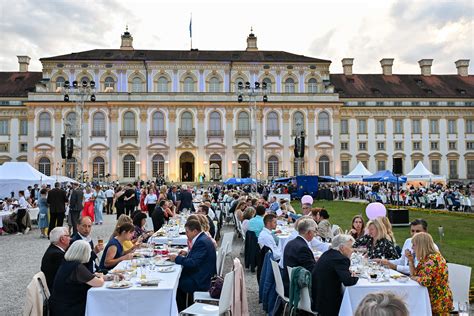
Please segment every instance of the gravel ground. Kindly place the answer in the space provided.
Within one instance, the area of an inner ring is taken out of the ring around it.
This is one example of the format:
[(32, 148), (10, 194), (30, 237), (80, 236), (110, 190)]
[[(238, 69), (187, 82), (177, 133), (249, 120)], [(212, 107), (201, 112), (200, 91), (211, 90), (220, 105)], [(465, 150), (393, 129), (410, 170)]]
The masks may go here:
[[(34, 228), (26, 235), (0, 235), (0, 316), (11, 316), (22, 315), (22, 309), (24, 304), (26, 289), (34, 274), (38, 272), (40, 268), (42, 256), (49, 245), (49, 240), (39, 238), (40, 233), (39, 229)], [(256, 274), (246, 271), (245, 273), (250, 315), (254, 316), (265, 315), (258, 303), (258, 288), (256, 278)], [(115, 215), (104, 215), (104, 225), (93, 226), (92, 235), (96, 243), (98, 236), (110, 236), (113, 230), (115, 222)], [(225, 272), (230, 271), (233, 258), (240, 257), (243, 264), (243, 259), (240, 255), (240, 251), (242, 246), (242, 239), (235, 237), (233, 247), (232, 258), (228, 257), (226, 261)], [(233, 226), (225, 226), (222, 232), (232, 231)]]

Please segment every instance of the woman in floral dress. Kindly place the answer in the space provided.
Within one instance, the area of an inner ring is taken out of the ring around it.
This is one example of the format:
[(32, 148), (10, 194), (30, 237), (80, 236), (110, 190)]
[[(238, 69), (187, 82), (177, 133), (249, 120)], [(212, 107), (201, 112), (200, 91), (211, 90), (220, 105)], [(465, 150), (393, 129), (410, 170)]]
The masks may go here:
[(369, 259), (386, 259), (390, 260), (399, 258), (398, 254), (393, 243), (389, 240), (385, 226), (382, 222), (381, 218), (376, 218), (375, 220), (369, 221), (367, 225), (368, 229), (368, 234), (361, 237), (354, 243), (353, 247), (357, 248), (362, 246), (367, 247), (367, 254)]
[(448, 277), (448, 269), (446, 261), (441, 254), (435, 247), (433, 239), (428, 233), (421, 232), (414, 235), (412, 239), (412, 246), (415, 253), (419, 260), (418, 264), (415, 268), (413, 255), (408, 249), (406, 255), (409, 263), (411, 278), (428, 289), (431, 305), (433, 315), (448, 315), (453, 308), (453, 304), (452, 293), (449, 286)]

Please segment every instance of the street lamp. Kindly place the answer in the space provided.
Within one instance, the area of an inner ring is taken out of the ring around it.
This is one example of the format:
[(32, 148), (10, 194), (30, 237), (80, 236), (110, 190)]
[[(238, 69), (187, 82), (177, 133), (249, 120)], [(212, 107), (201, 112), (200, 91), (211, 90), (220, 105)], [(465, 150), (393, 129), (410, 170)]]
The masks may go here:
[(253, 149), (252, 152), (251, 165), (251, 169), (250, 173), (252, 178), (256, 180), (257, 176), (257, 135), (256, 131), (257, 121), (257, 97), (262, 97), (262, 100), (265, 104), (268, 100), (267, 93), (267, 82), (256, 82), (252, 85), (251, 83), (247, 81), (244, 86), (244, 82), (238, 82), (237, 99), (239, 103), (243, 102), (244, 100), (249, 102), (249, 107), (251, 111), (251, 140)]
[[(82, 128), (85, 102), (89, 99), (92, 103), (96, 101), (95, 90), (96, 86), (94, 81), (89, 82), (85, 80), (81, 82), (74, 80), (71, 85), (70, 81), (64, 81), (64, 88), (62, 91), (64, 102), (68, 102), (72, 101), (75, 102), (76, 108), (80, 114), (79, 120), (79, 124), (80, 128), (77, 128), (77, 121), (75, 128), (75, 134), (67, 133), (73, 138), (78, 138), (81, 148), (79, 157), (80, 166), (80, 170), (77, 170), (79, 164), (76, 164), (76, 178), (77, 174), (81, 174), (81, 181), (84, 182), (84, 164), (83, 157), (82, 153), (84, 148), (84, 140), (87, 135), (83, 135)], [(65, 129), (72, 129), (72, 125), (71, 122), (65, 122)]]

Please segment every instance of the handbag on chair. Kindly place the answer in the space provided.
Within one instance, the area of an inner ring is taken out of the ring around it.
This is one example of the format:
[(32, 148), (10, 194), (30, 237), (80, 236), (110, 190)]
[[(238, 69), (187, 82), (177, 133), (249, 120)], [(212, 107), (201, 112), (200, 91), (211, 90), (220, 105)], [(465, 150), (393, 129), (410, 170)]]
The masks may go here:
[(218, 275), (215, 275), (211, 280), (211, 285), (209, 291), (210, 296), (215, 299), (219, 299), (220, 298), (223, 285), (224, 281), (224, 278)]

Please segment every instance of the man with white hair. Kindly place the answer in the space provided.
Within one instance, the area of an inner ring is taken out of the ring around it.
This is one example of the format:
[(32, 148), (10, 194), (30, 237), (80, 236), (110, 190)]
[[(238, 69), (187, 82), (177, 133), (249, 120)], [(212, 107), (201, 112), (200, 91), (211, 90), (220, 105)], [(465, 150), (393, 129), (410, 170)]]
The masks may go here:
[(54, 279), (59, 268), (63, 260), (65, 253), (69, 246), (70, 242), (70, 236), (69, 231), (67, 227), (56, 227), (51, 231), (49, 236), (51, 244), (47, 249), (42, 259), (41, 266), (41, 270), (45, 275), (48, 287), (51, 291), (53, 285)]
[(338, 315), (342, 301), (343, 295), (341, 291), (341, 285), (350, 286), (357, 284), (358, 278), (352, 276), (349, 270), (350, 264), (350, 257), (353, 251), (352, 245), (355, 241), (353, 237), (349, 235), (339, 234), (332, 239), (331, 248), (321, 256), (312, 272), (312, 283), (313, 309), (322, 315)]

